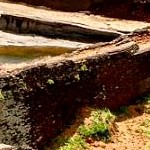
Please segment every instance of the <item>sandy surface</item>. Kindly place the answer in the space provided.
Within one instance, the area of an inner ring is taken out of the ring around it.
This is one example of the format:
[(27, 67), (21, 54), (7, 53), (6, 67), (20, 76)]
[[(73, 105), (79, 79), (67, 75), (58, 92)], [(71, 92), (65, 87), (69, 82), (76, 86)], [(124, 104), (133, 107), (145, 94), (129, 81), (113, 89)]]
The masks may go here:
[[(123, 118), (118, 118), (118, 121), (116, 121), (117, 130), (112, 137), (112, 141), (110, 143), (106, 144), (100, 141), (96, 141), (91, 144), (90, 146), (90, 150), (146, 150), (146, 146), (150, 139), (143, 134), (141, 130), (140, 132), (140, 126), (145, 120), (150, 118), (150, 114), (145, 114), (147, 113), (139, 114), (140, 113), (136, 112), (136, 108), (138, 107), (134, 106), (135, 107), (130, 106), (129, 109), (130, 110), (134, 111), (129, 113), (132, 116), (124, 120), (120, 120)], [(150, 129), (150, 128), (148, 129), (149, 131)], [(137, 115), (138, 113), (138, 116), (135, 115)], [(137, 114), (134, 114), (135, 113)]]
[[(88, 140), (87, 143), (88, 147), (84, 149), (87, 150), (150, 150), (150, 138), (147, 133), (149, 132), (150, 134), (150, 101), (145, 103), (133, 105), (125, 107), (125, 111), (121, 112), (117, 112), (116, 119), (113, 124), (114, 124), (112, 128), (111, 138), (109, 142), (107, 143), (102, 142), (104, 141), (99, 140), (99, 141), (92, 139)], [(67, 128), (61, 136), (59, 136), (60, 139), (66, 137), (72, 137), (76, 135), (77, 133), (78, 127), (84, 123), (85, 124), (90, 124), (90, 118), (91, 108), (89, 107), (84, 107), (79, 111), (78, 116), (74, 123), (69, 127), (71, 128)], [(54, 143), (54, 147), (59, 147), (59, 143), (57, 146), (57, 143), (58, 142)], [(51, 147), (47, 149), (50, 150), (54, 150)]]

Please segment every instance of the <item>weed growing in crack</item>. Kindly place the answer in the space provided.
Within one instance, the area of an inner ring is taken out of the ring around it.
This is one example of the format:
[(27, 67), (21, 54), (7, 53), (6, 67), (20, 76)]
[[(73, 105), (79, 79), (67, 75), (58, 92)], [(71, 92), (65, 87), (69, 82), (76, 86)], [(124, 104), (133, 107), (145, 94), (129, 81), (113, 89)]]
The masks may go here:
[(84, 64), (83, 64), (80, 69), (82, 71), (87, 71), (88, 69), (86, 65)]
[(91, 126), (88, 127), (84, 125), (82, 126), (80, 126), (79, 131), (79, 132), (81, 135), (82, 136), (86, 138), (87, 137), (92, 137), (96, 138), (94, 137), (98, 138), (100, 136), (104, 136), (108, 134), (108, 130), (107, 126), (103, 123), (101, 123), (93, 122)]

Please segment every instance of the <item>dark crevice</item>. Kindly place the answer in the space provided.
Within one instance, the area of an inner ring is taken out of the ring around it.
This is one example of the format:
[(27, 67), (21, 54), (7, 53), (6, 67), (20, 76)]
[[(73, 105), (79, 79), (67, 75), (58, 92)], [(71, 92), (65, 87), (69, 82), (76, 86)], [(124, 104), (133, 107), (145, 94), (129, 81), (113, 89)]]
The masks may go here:
[(100, 15), (108, 17), (123, 19), (135, 20), (142, 21), (150, 21), (150, 1), (147, 1), (149, 0), (143, 2), (142, 0), (137, 1), (131, 0), (115, 0), (109, 1), (111, 0), (107, 0), (97, 3), (93, 3), (92, 7), (91, 8), (91, 13), (98, 15)]

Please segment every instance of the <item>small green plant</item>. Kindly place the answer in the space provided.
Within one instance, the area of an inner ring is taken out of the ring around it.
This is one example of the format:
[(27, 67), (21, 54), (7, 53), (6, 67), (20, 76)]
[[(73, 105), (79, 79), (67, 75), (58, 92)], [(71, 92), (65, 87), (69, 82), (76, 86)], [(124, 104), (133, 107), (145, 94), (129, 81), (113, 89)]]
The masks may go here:
[(53, 85), (54, 84), (54, 80), (50, 79), (48, 79), (47, 82), (49, 85)]
[(85, 141), (81, 136), (77, 135), (75, 136), (74, 136), (68, 139), (68, 140), (65, 144), (65, 145), (60, 147), (58, 150), (84, 150), (87, 146)]
[(102, 110), (97, 109), (97, 110), (92, 111), (91, 116), (91, 124), (89, 125), (84, 125), (80, 126), (78, 130), (81, 136), (85, 137), (83, 138), (91, 137), (95, 138), (99, 140), (100, 139), (109, 139), (109, 120), (110, 122), (113, 117), (114, 119), (114, 117), (109, 110), (106, 109)]
[(56, 139), (55, 141), (56, 147), (53, 148), (56, 150), (84, 150), (89, 148), (87, 142), (88, 139), (90, 138), (98, 140), (102, 140), (105, 142), (106, 142), (110, 139), (109, 128), (109, 127), (111, 123), (114, 119), (115, 116), (107, 109), (103, 109), (103, 110), (93, 108), (89, 110), (91, 111), (91, 113), (88, 119), (89, 119), (90, 123), (86, 124), (86, 123), (79, 126), (78, 129), (75, 134), (71, 137), (64, 136), (64, 135), (57, 138)]
[(101, 123), (93, 122), (91, 126), (88, 126), (90, 127), (83, 125), (84, 126), (80, 126), (79, 131), (80, 134), (84, 137), (96, 137), (97, 138), (101, 136), (102, 138), (102, 136), (106, 136), (108, 133), (108, 128), (106, 124), (105, 123)]
[(111, 110), (104, 108), (106, 109), (100, 110), (98, 109), (96, 114), (94, 115), (92, 116), (96, 117), (97, 116), (94, 116), (99, 114), (99, 118), (101, 116), (103, 122), (109, 123), (107, 122), (113, 122), (115, 120), (115, 116), (109, 111)]
[(80, 81), (80, 77), (79, 74), (77, 74), (73, 77), (78, 81)]
[(80, 69), (82, 71), (87, 71), (88, 69), (86, 65), (84, 64), (83, 64)]
[(0, 88), (0, 101), (3, 101), (4, 99), (4, 97), (2, 93), (2, 90)]

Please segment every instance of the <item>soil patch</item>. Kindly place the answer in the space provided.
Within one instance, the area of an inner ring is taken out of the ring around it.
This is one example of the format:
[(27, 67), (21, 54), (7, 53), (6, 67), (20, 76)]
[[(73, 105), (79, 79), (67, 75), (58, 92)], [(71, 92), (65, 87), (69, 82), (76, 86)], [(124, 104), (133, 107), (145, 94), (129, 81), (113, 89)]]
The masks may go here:
[[(116, 118), (114, 122), (111, 126), (111, 139), (109, 142), (105, 143), (104, 141), (100, 140), (89, 139), (88, 141), (87, 142), (86, 140), (88, 147), (83, 149), (94, 150), (123, 150), (149, 150), (150, 148), (150, 141), (149, 143), (150, 137), (150, 101), (148, 100), (144, 101), (144, 103), (140, 101), (136, 104), (125, 107), (122, 107), (115, 111)], [(66, 138), (76, 136), (79, 126), (84, 123), (89, 125), (90, 121), (90, 117), (91, 109), (90, 107), (84, 107), (78, 112), (76, 121), (68, 128), (66, 129), (62, 135), (56, 138), (57, 140), (54, 141), (53, 145), (50, 149), (49, 147), (48, 150), (58, 149), (59, 150), (63, 149), (63, 145), (62, 144)], [(77, 149), (82, 150), (82, 148)], [(57, 141), (59, 139), (59, 142)]]

